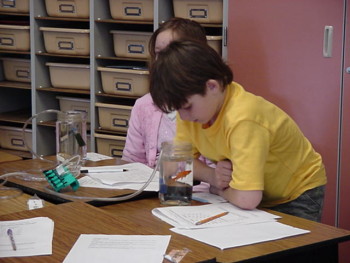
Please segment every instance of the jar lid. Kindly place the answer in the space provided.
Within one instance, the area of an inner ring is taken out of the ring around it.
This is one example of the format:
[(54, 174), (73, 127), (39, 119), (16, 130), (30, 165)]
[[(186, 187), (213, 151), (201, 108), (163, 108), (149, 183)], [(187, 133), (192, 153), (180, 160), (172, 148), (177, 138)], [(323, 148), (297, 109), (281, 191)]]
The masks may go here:
[(67, 122), (81, 122), (86, 120), (86, 112), (78, 111), (68, 111), (64, 112), (60, 111), (62, 112), (58, 112), (58, 118), (57, 116), (58, 121)]
[(176, 156), (178, 157), (183, 156), (188, 156), (188, 157), (192, 156), (192, 144), (189, 142), (170, 141), (166, 141), (161, 144), (161, 147), (164, 155), (169, 156)]

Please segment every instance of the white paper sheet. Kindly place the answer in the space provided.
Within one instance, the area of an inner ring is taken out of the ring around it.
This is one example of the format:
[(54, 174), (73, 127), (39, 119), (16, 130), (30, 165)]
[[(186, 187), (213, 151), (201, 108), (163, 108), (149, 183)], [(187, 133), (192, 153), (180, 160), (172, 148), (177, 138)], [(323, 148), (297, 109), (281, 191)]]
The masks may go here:
[[(217, 203), (199, 206), (192, 206), (162, 207), (153, 209), (152, 213), (164, 221), (174, 226), (171, 230), (176, 233), (181, 234), (213, 246), (223, 249), (274, 240), (301, 234), (309, 233), (309, 231), (282, 224), (275, 220), (281, 217), (275, 215), (258, 209), (250, 210), (243, 210), (229, 203)], [(229, 214), (206, 223), (198, 226), (194, 225), (198, 221), (223, 212), (228, 210)]]
[[(52, 244), (54, 228), (54, 222), (50, 218), (44, 217), (37, 217), (33, 218), (20, 220), (8, 221), (0, 221), (0, 257), (21, 257), (25, 256), (46, 255), (52, 255)], [(13, 237), (15, 244), (16, 250), (13, 249), (10, 238), (7, 233), (8, 229), (12, 229)]]
[(86, 158), (86, 160), (93, 161), (97, 161), (106, 160), (113, 159), (112, 157), (104, 155), (98, 153), (88, 152)]
[[(128, 170), (125, 172), (89, 173), (85, 176), (79, 179), (80, 187), (90, 187), (112, 189), (128, 189), (137, 190), (141, 188), (150, 177), (153, 171), (150, 167), (141, 163), (130, 163), (128, 164), (112, 166), (98, 166), (108, 169), (112, 167), (119, 168), (123, 168)], [(144, 191), (159, 191), (159, 172), (156, 172), (155, 176), (151, 182)], [(91, 167), (82, 167), (81, 170), (87, 169), (87, 170)]]
[(170, 241), (170, 235), (166, 235), (162, 236), (158, 235), (94, 235), (82, 234), (78, 239), (62, 263), (94, 263), (98, 262), (109, 263), (121, 262), (126, 263), (138, 263), (142, 262), (153, 263), (159, 263), (163, 262), (163, 257)]
[[(199, 206), (184, 206), (162, 207), (153, 209), (152, 213), (164, 221), (178, 228), (196, 229), (199, 228), (210, 228), (229, 225), (248, 224), (270, 221), (275, 221), (275, 219), (280, 217), (258, 209), (250, 210), (243, 210), (229, 203), (217, 203), (215, 204), (211, 204)], [(229, 214), (209, 222), (202, 225), (195, 225), (195, 223), (203, 219), (216, 215), (225, 211), (229, 211)]]
[(292, 227), (278, 222), (265, 222), (263, 223), (240, 225), (233, 225), (222, 227), (202, 229), (186, 229), (172, 228), (171, 230), (176, 233), (180, 234), (216, 247), (220, 249), (224, 249), (247, 245), (279, 239), (309, 233), (310, 231)]
[(207, 203), (223, 203), (228, 202), (227, 200), (222, 197), (218, 195), (212, 194), (208, 192), (194, 192), (192, 195), (192, 199), (200, 202)]

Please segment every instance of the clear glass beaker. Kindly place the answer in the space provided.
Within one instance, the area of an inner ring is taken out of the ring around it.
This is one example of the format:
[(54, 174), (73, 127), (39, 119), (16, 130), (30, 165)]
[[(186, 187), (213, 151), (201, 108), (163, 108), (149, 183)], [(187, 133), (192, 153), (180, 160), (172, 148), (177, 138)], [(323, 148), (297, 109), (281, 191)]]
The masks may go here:
[(162, 152), (160, 162), (160, 184), (159, 197), (161, 204), (168, 205), (190, 205), (192, 198), (193, 176), (193, 166), (192, 147), (191, 143), (183, 142), (168, 141), (162, 143)]
[[(86, 156), (87, 147), (86, 143), (87, 139), (86, 124), (86, 113), (77, 111), (69, 111), (65, 112), (57, 112), (56, 133), (56, 154), (57, 160), (61, 163), (66, 163), (67, 168), (69, 169), (74, 176), (78, 176), (80, 173), (80, 168)], [(79, 156), (81, 158), (72, 158), (75, 156)]]

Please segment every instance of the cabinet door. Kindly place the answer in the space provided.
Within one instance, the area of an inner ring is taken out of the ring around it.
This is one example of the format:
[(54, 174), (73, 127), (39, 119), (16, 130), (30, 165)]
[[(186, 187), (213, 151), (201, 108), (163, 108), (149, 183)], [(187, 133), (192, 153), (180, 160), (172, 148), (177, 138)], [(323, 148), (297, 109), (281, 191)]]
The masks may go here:
[[(322, 154), (327, 171), (328, 181), (324, 211), (323, 222), (334, 225), (336, 212), (336, 196), (339, 120), (339, 100), (341, 89), (340, 76), (342, 37), (343, 0), (292, 0), (288, 1), (272, 0), (231, 0), (229, 4), (228, 53), (228, 60), (234, 72), (235, 80), (243, 85), (247, 90), (264, 97), (286, 111), (297, 122), (304, 133), (310, 140), (317, 151)], [(324, 31), (325, 26), (333, 26), (333, 36), (332, 57), (324, 58), (323, 53)]]

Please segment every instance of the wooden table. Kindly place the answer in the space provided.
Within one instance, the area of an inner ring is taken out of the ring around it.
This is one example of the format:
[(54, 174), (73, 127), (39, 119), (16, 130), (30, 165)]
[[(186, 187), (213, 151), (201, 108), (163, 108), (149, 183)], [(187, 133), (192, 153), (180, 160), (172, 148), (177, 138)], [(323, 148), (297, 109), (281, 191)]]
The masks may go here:
[[(47, 188), (52, 189), (49, 185), (41, 171), (54, 168), (56, 164), (37, 159), (31, 159), (27, 160), (24, 160), (0, 164), (0, 175), (7, 173), (18, 172), (24, 172), (33, 174), (42, 181), (26, 180), (21, 176), (14, 176), (8, 177), (6, 186), (16, 187), (21, 189), (24, 192), (31, 195), (37, 194), (41, 198), (55, 204), (57, 204), (79, 200), (75, 197), (81, 196), (86, 197), (91, 197), (91, 199), (83, 200), (86, 202), (98, 206), (110, 204), (110, 202), (102, 202), (93, 200), (94, 197), (99, 197), (103, 198), (108, 197), (114, 197), (126, 195), (135, 192), (134, 190), (125, 190), (107, 189), (84, 187), (79, 188), (76, 192), (72, 191), (70, 188), (64, 189), (59, 192), (73, 197), (55, 195), (47, 191)], [(88, 161), (86, 162), (85, 166), (116, 165), (121, 164), (119, 159), (110, 159), (96, 162)], [(137, 199), (157, 195), (153, 192), (145, 192), (133, 199)], [(55, 157), (48, 157), (52, 160), (55, 160)]]
[(16, 155), (11, 154), (3, 151), (2, 149), (0, 152), (0, 163), (14, 161), (22, 160), (22, 158)]
[[(146, 228), (157, 233), (167, 233), (172, 235), (172, 240), (168, 249), (181, 249), (185, 247), (192, 251), (183, 262), (195, 262), (215, 258), (219, 262), (281, 262), (285, 263), (306, 262), (338, 262), (338, 243), (350, 240), (350, 231), (336, 228), (328, 225), (318, 223), (305, 219), (268, 210), (270, 212), (282, 216), (279, 222), (302, 229), (310, 230), (311, 233), (303, 235), (267, 242), (229, 249), (221, 250), (169, 231), (170, 225), (162, 222), (149, 212), (154, 208), (161, 206), (157, 198), (133, 201), (129, 203), (116, 204), (102, 207), (99, 209), (127, 218), (134, 219), (138, 219), (140, 229)], [(196, 205), (198, 202), (191, 201)]]
[(310, 230), (312, 233), (278, 240), (223, 250), (216, 248), (173, 232), (169, 230), (171, 226), (152, 215), (151, 209), (159, 206), (158, 198), (152, 198), (116, 204), (98, 208), (82, 202), (72, 202), (39, 209), (4, 215), (0, 215), (0, 220), (16, 220), (40, 216), (45, 216), (54, 220), (55, 226), (53, 244), (53, 255), (45, 256), (1, 258), (1, 263), (11, 263), (24, 262), (47, 263), (62, 262), (80, 234), (123, 234), (150, 235), (154, 234), (161, 235), (172, 235), (171, 240), (167, 250), (188, 248), (190, 251), (180, 263), (207, 262), (306, 262), (337, 262), (337, 247), (339, 243), (350, 239), (350, 231), (345, 230), (291, 216), (282, 214), (281, 222), (297, 227)]
[[(28, 206), (27, 201), (33, 196), (23, 193), (18, 196), (12, 198), (6, 199), (0, 199), (0, 215), (3, 215), (28, 210)], [(8, 190), (4, 190), (5, 187), (0, 187), (0, 197), (2, 197), (12, 195), (17, 195), (17, 191)], [(49, 202), (45, 201), (43, 206), (50, 206), (54, 205)]]
[[(86, 203), (73, 198), (69, 199), (63, 199), (46, 192), (45, 187), (49, 184), (45, 181), (33, 182), (11, 177), (9, 181), (10, 185), (19, 186), (25, 193), (32, 194), (37, 193), (41, 198), (62, 204), (46, 208), (9, 214), (0, 216), (0, 220), (9, 220), (41, 216), (47, 216), (55, 220), (55, 234), (53, 244), (53, 256), (46, 256), (23, 258), (10, 258), (2, 259), (1, 262), (61, 262), (69, 251), (80, 234), (84, 233), (103, 234), (163, 234), (172, 236), (168, 250), (187, 248), (191, 250), (181, 263), (202, 261), (216, 258), (218, 262), (329, 262), (337, 262), (338, 252), (338, 243), (350, 240), (350, 231), (345, 230), (287, 215), (282, 214), (281, 222), (293, 226), (311, 231), (311, 233), (279, 240), (224, 250), (218, 249), (172, 232), (169, 230), (171, 226), (163, 222), (150, 213), (153, 208), (161, 206), (155, 192), (126, 202), (110, 203), (105, 203), (99, 208), (93, 207)], [(16, 171), (26, 171), (37, 170), (46, 166), (39, 160), (26, 160), (0, 164), (0, 174)], [(134, 191), (128, 190), (114, 190), (87, 188), (79, 188), (76, 194), (71, 191), (71, 195), (86, 195), (107, 197), (124, 195)], [(88, 162), (86, 166), (121, 164), (117, 160), (107, 160), (98, 162)], [(88, 202), (96, 206), (102, 204)], [(193, 201), (194, 205), (201, 204)]]

